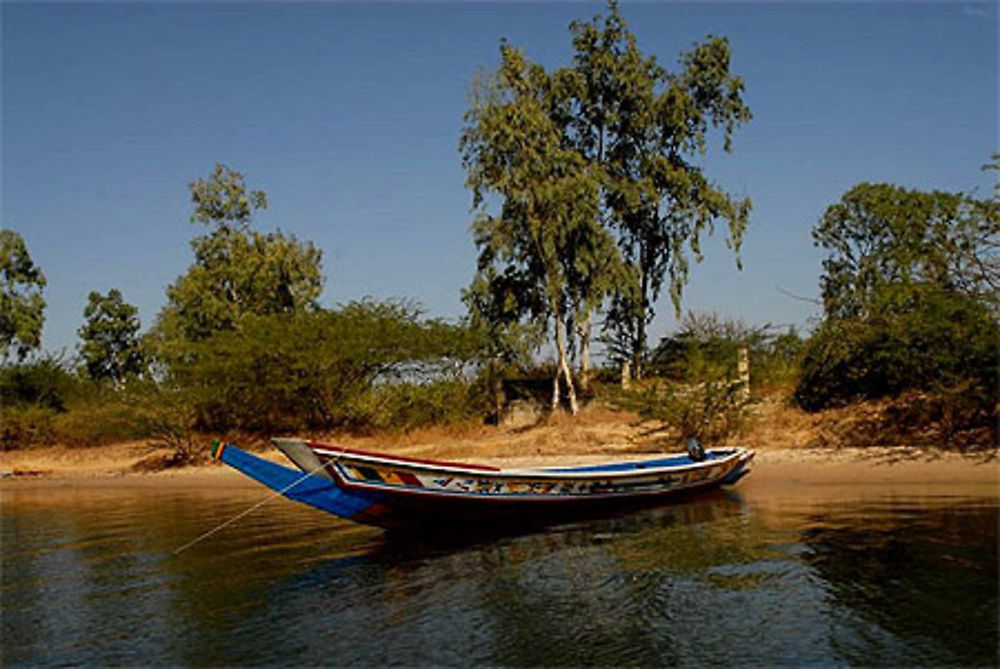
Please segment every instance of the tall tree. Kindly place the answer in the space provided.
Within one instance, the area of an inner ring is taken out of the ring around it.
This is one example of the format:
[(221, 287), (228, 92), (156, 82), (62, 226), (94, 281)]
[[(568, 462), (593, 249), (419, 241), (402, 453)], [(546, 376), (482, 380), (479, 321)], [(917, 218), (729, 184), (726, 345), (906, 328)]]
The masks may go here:
[[(602, 194), (596, 225), (611, 230), (612, 212), (609, 207), (609, 154), (614, 136), (614, 129), (620, 125), (622, 117), (640, 113), (649, 104), (641, 98), (650, 92), (660, 71), (653, 58), (645, 58), (636, 47), (634, 37), (628, 30), (615, 2), (611, 0), (607, 18), (595, 17), (592, 23), (573, 21), (570, 26), (574, 51), (572, 65), (556, 73), (568, 91), (568, 104), (561, 109), (560, 122), (565, 125), (570, 143), (601, 176)], [(586, 383), (589, 361), (589, 345), (594, 311), (598, 310), (609, 295), (620, 295), (629, 291), (636, 276), (634, 269), (623, 264), (621, 252), (602, 249), (593, 257), (592, 269), (580, 279), (587, 288), (580, 313), (578, 332), (581, 346), (581, 381)]]
[(795, 397), (805, 409), (814, 410), (863, 398), (893, 396), (912, 390), (928, 391), (941, 406), (941, 424), (989, 427), (995, 441), (1000, 350), (997, 346), (1000, 316), (1000, 198), (976, 199), (973, 194), (909, 189), (885, 183), (859, 183), (844, 194), (840, 201), (828, 207), (812, 234), (816, 245), (826, 250), (820, 282), (826, 318), (806, 343)]
[(46, 280), (41, 270), (33, 262), (23, 238), (14, 230), (2, 229), (0, 233), (0, 274), (2, 281), (0, 288), (0, 351), (5, 362), (12, 356), (22, 360), (29, 352), (40, 347), (45, 305), (42, 295)]
[(251, 228), (254, 212), (267, 207), (266, 193), (259, 190), (248, 190), (243, 174), (219, 164), (208, 178), (196, 180), (189, 185), (194, 210), (190, 221), (210, 226), (210, 232), (193, 238), (191, 245), (196, 259), (186, 273), (167, 289), (168, 304), (160, 315), (156, 332), (167, 338), (198, 341), (217, 331), (234, 329), (246, 315), (264, 315), (314, 309), (322, 287), (321, 252), (312, 245), (280, 232), (262, 233)]
[(615, 2), (610, 2), (607, 18), (596, 16), (591, 23), (574, 23), (574, 67), (584, 82), (576, 125), (582, 147), (604, 167), (605, 204), (623, 256), (630, 270), (621, 274), (626, 281), (617, 291), (605, 325), (620, 348), (631, 350), (634, 374), (641, 375), (641, 364), (646, 345), (646, 327), (655, 315), (654, 305), (666, 281), (676, 311), (679, 315), (683, 289), (687, 281), (691, 257), (700, 261), (702, 233), (712, 234), (717, 220), (728, 223), (727, 245), (738, 253), (751, 208), (750, 198), (735, 198), (711, 183), (696, 159), (706, 153), (711, 131), (721, 131), (724, 151), (730, 151), (733, 131), (752, 117), (742, 98), (743, 80), (730, 72), (730, 51), (727, 39), (711, 36), (681, 57), (681, 71), (673, 75), (640, 51)]
[(83, 312), (85, 324), (77, 331), (82, 341), (79, 349), (89, 375), (94, 380), (109, 379), (116, 389), (120, 389), (127, 377), (141, 374), (143, 366), (143, 357), (140, 349), (138, 333), (140, 326), (137, 307), (125, 302), (119, 289), (111, 289), (106, 296), (92, 290), (88, 296), (88, 302)]
[[(713, 232), (716, 221), (728, 222), (728, 245), (738, 253), (751, 205), (749, 198), (736, 199), (711, 183), (696, 159), (707, 152), (709, 134), (721, 132), (724, 150), (730, 151), (733, 130), (752, 116), (742, 99), (743, 81), (729, 71), (729, 42), (712, 36), (681, 57), (682, 72), (672, 75), (639, 50), (614, 0), (610, 1), (606, 17), (571, 24), (574, 53), (572, 66), (548, 72), (505, 43), (501, 49), (502, 62), (493, 86), (474, 100), (462, 141), (463, 159), (480, 216), (473, 228), (480, 254), (480, 276), (489, 264), (516, 265), (541, 280), (546, 322), (552, 322), (556, 349), (570, 395), (573, 389), (566, 358), (578, 340), (582, 379), (586, 379), (592, 316), (610, 296), (614, 297), (604, 325), (620, 349), (623, 342), (638, 376), (646, 343), (646, 326), (654, 316), (654, 304), (666, 281), (678, 313), (691, 257), (701, 260), (701, 235)], [(486, 195), (500, 196), (501, 215), (485, 216)], [(508, 276), (498, 269), (493, 277)]]
[(815, 244), (828, 252), (822, 264), (821, 288), (826, 315), (830, 318), (866, 317), (886, 299), (906, 300), (916, 286), (932, 287), (947, 292), (959, 292), (996, 305), (1000, 288), (1000, 202), (997, 198), (978, 200), (962, 193), (912, 190), (890, 184), (860, 183), (845, 193), (839, 202), (829, 206), (813, 232)]
[[(518, 310), (534, 320), (550, 325), (558, 363), (553, 383), (553, 407), (558, 405), (561, 397), (560, 378), (564, 382), (571, 411), (577, 413), (578, 405), (569, 359), (568, 327), (581, 298), (574, 275), (590, 261), (581, 255), (590, 236), (608, 234), (596, 225), (600, 179), (578, 153), (566, 143), (565, 128), (556, 121), (556, 109), (563, 104), (559, 88), (542, 66), (529, 62), (520, 51), (504, 43), (501, 47), (501, 65), (491, 85), (473, 104), (466, 116), (467, 125), (462, 135), (461, 149), (477, 216), (472, 228), (479, 252), (478, 280), (516, 275), (527, 279), (527, 287), (517, 295)], [(489, 197), (500, 198), (499, 214), (488, 213)]]

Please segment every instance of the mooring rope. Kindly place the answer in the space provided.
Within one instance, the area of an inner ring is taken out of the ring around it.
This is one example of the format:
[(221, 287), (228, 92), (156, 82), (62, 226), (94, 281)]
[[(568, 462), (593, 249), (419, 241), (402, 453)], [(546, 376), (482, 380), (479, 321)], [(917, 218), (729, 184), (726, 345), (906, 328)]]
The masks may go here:
[(210, 530), (197, 537), (191, 541), (176, 549), (172, 554), (176, 555), (205, 539), (251, 513), (268, 502), (282, 495), (299, 484), (328, 465), (322, 464), (313, 470), (306, 473), (301, 477), (282, 489), (270, 494), (249, 508), (243, 511)]

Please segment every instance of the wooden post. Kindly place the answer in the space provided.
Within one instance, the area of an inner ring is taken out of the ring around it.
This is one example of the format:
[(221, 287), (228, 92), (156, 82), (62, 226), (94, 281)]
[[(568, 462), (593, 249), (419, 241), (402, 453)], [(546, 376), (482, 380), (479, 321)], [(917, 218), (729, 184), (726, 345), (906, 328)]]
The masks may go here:
[(742, 402), (748, 401), (750, 396), (750, 384), (749, 361), (748, 350), (745, 346), (738, 350), (738, 370), (739, 396)]

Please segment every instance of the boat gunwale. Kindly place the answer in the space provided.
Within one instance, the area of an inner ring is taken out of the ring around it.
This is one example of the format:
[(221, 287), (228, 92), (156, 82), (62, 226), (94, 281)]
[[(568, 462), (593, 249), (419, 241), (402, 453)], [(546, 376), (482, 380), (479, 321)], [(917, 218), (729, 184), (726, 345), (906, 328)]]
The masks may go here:
[[(482, 472), (501, 472), (502, 468), (492, 465), (446, 461), (389, 454), (363, 450), (305, 440), (298, 442), (306, 445), (309, 449), (327, 456), (335, 455), (340, 459), (346, 457), (392, 461), (401, 465), (435, 468), (467, 469)], [(274, 441), (294, 442), (299, 440), (283, 439)]]
[[(559, 480), (599, 480), (638, 479), (673, 473), (695, 471), (719, 465), (751, 460), (754, 454), (752, 450), (743, 448), (723, 449), (713, 449), (708, 452), (729, 451), (716, 459), (684, 464), (642, 468), (637, 467), (616, 471), (593, 470), (580, 472), (566, 471), (563, 466), (540, 468), (514, 468), (510, 469), (496, 468), (489, 469), (469, 468), (463, 464), (426, 460), (420, 461), (410, 458), (400, 458), (390, 455), (378, 455), (305, 442), (316, 454), (331, 459), (324, 465), (349, 464), (353, 461), (359, 461), (364, 464), (380, 465), (413, 470), (428, 474), (439, 472), (449, 474), (459, 474), (472, 478), (500, 478), (520, 480), (528, 479)], [(661, 459), (661, 457), (635, 461), (636, 465)], [(628, 461), (614, 461), (605, 463), (609, 466), (619, 465)]]

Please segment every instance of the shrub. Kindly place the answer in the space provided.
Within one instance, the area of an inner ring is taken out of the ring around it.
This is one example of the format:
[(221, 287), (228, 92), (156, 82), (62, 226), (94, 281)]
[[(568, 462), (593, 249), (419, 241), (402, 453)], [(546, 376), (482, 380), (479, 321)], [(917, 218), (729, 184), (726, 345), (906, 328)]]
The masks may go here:
[(468, 334), (461, 328), (434, 321), (421, 320), (416, 309), (401, 303), (354, 302), (336, 311), (245, 318), (239, 330), (219, 333), (203, 341), (178, 346), (171, 358), (169, 379), (195, 411), (197, 428), (217, 432), (235, 429), (266, 434), (341, 427), (363, 428), (387, 425), (395, 420), (420, 422), (415, 406), (429, 416), (443, 413), (447, 400), (435, 394), (473, 385), (464, 380), (463, 370), (472, 357)]
[(405, 383), (389, 385), (379, 389), (374, 395), (385, 409), (384, 419), (377, 427), (405, 430), (436, 424), (446, 424), (464, 420), (476, 415), (481, 415), (483, 408), (483, 395), (481, 387), (463, 380), (454, 379), (421, 384)]
[(42, 407), (55, 411), (64, 411), (69, 404), (85, 393), (85, 382), (69, 370), (61, 357), (48, 355), (29, 362), (0, 366), (0, 399), (5, 407), (20, 406), (31, 406)]
[(995, 415), (998, 381), (1000, 329), (994, 317), (984, 305), (967, 296), (935, 289), (926, 288), (909, 292), (902, 305), (897, 295), (883, 303), (887, 306), (865, 317), (826, 320), (806, 343), (801, 370), (794, 396), (799, 405), (809, 411), (844, 405), (856, 400), (895, 396), (905, 391), (924, 391), (954, 398), (945, 412), (960, 422), (989, 420)]
[(145, 428), (137, 418), (135, 411), (128, 403), (119, 398), (105, 401), (98, 401), (74, 406), (68, 411), (56, 414), (52, 420), (53, 442), (72, 447), (84, 447), (97, 446), (138, 439), (148, 436)]
[(130, 394), (128, 398), (131, 410), (131, 421), (135, 428), (136, 434), (173, 449), (172, 464), (183, 464), (196, 459), (197, 455), (194, 443), (194, 438), (197, 421), (197, 408), (192, 394), (179, 389), (150, 385)]
[(97, 446), (154, 436), (146, 417), (149, 413), (160, 409), (160, 404), (151, 401), (147, 394), (105, 392), (97, 388), (91, 388), (87, 396), (79, 396), (66, 408), (59, 410), (44, 405), (23, 403), (4, 407), (0, 415), (0, 448), (6, 450), (58, 444), (73, 447)]
[(53, 425), (57, 412), (52, 408), (40, 406), (27, 405), (11, 407), (5, 406), (0, 412), (0, 450), (10, 450), (40, 445), (47, 445), (55, 443), (55, 431)]
[(679, 443), (695, 437), (707, 444), (720, 444), (743, 431), (747, 424), (749, 399), (744, 385), (734, 378), (736, 352), (734, 347), (731, 362), (728, 355), (713, 355), (729, 344), (723, 340), (716, 341), (724, 346), (708, 349), (712, 354), (706, 355), (706, 347), (692, 346), (676, 358), (670, 369), (671, 378), (648, 379), (636, 385), (634, 390), (614, 390), (609, 399), (617, 407), (638, 412), (641, 417), (662, 421), (674, 431)]
[(677, 443), (682, 443), (693, 436), (706, 444), (714, 445), (723, 443), (729, 438), (743, 432), (747, 425), (749, 416), (748, 409), (749, 404), (742, 392), (739, 384), (735, 384), (727, 376), (719, 375), (696, 383), (686, 383), (661, 379), (642, 382), (643, 387), (630, 390), (610, 389), (608, 398), (611, 404), (619, 408), (637, 412), (642, 418), (662, 421), (673, 434)]
[(653, 375), (678, 380), (688, 378), (692, 367), (696, 368), (710, 366), (723, 370), (733, 378), (737, 378), (737, 363), (741, 349), (747, 350), (752, 389), (793, 386), (803, 342), (793, 327), (779, 334), (770, 325), (750, 326), (740, 321), (722, 318), (713, 313), (689, 312), (685, 317), (678, 332), (662, 339), (652, 353), (648, 371)]
[(130, 425), (127, 409), (102, 387), (78, 376), (58, 356), (45, 356), (30, 362), (0, 367), (0, 392), (3, 401), (1, 441), (4, 449), (18, 448), (59, 443), (72, 446), (85, 445), (97, 445), (132, 437), (134, 426)]

